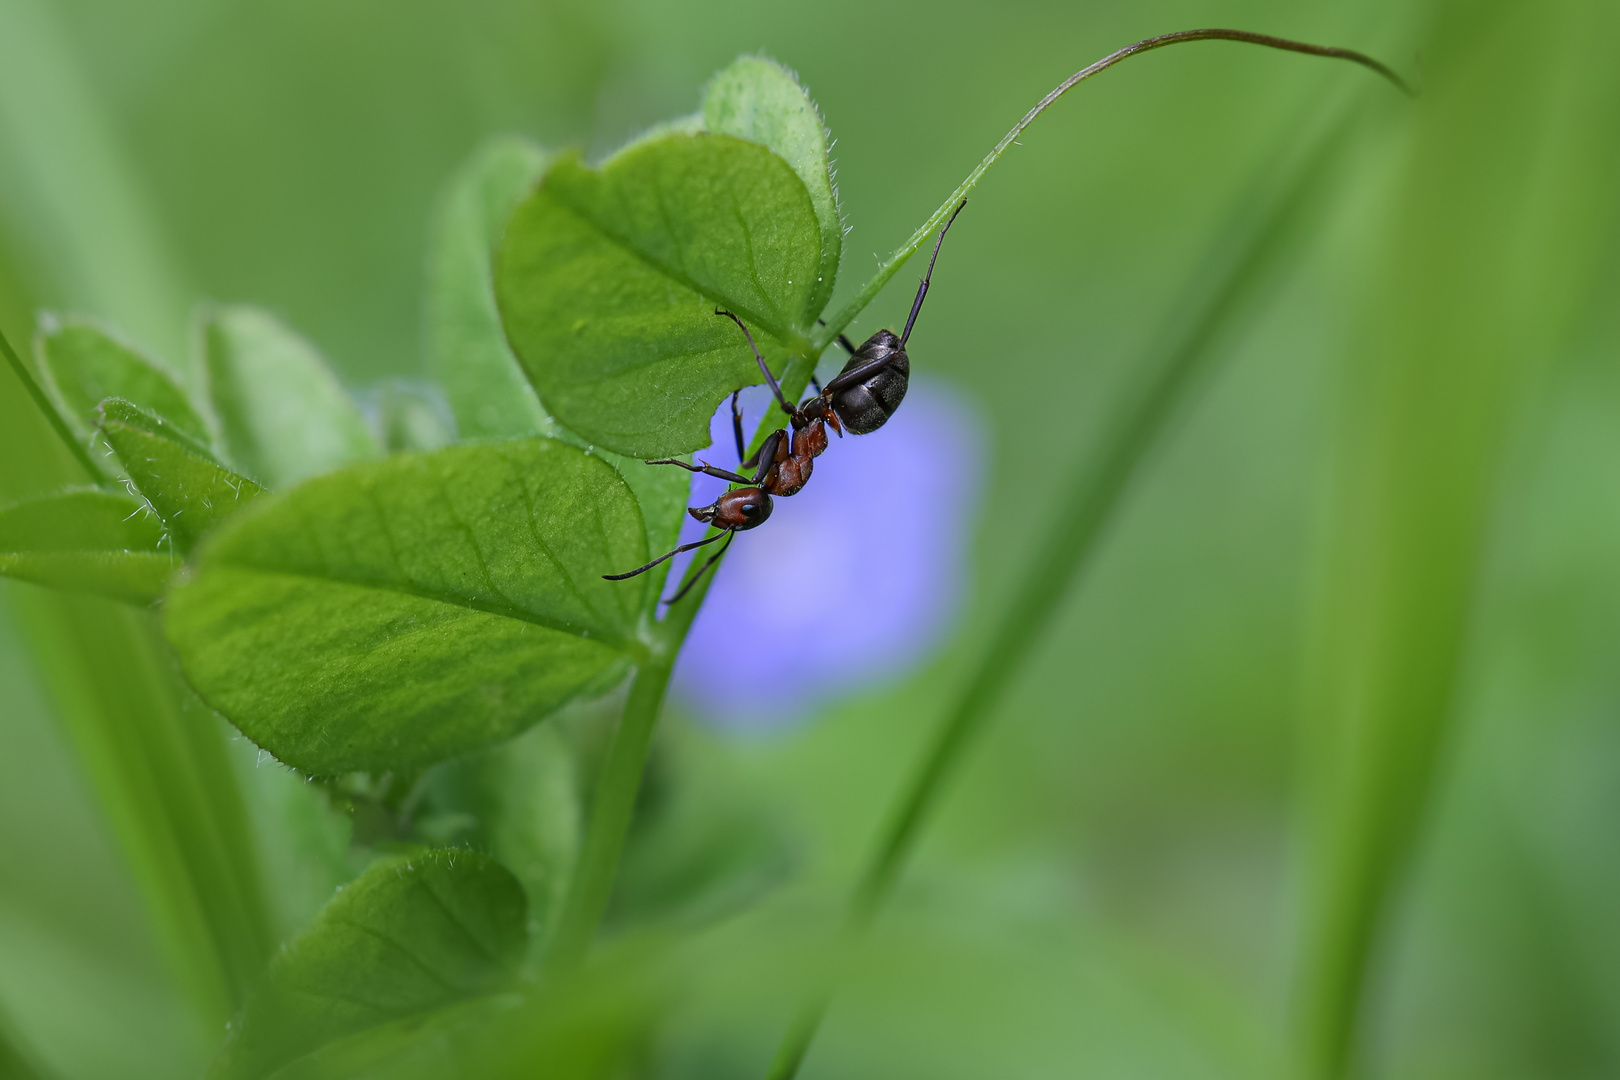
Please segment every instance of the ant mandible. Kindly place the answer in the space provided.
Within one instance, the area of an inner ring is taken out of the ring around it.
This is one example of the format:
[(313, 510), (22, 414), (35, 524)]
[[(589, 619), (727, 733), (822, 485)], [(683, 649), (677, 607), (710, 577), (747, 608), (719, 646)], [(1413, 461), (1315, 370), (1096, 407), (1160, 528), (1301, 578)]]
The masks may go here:
[(840, 372), (823, 387), (811, 379), (817, 395), (796, 408), (788, 403), (746, 325), (734, 313), (717, 308), (715, 314), (731, 318), (741, 329), (781, 409), (788, 415), (792, 433), (780, 428), (769, 434), (755, 453), (746, 457), (737, 390), (731, 396), (733, 429), (740, 466), (757, 470), (752, 478), (705, 463), (693, 464), (674, 459), (647, 460), (648, 465), (671, 465), (743, 485), (729, 490), (710, 506), (687, 508), (693, 518), (723, 531), (681, 546), (625, 574), (603, 575), (607, 580), (624, 580), (646, 572), (674, 556), (724, 538), (726, 542), (666, 604), (677, 603), (723, 555), (736, 533), (762, 525), (773, 512), (773, 496), (788, 497), (800, 491), (812, 476), (813, 460), (827, 449), (826, 425), (842, 436), (844, 429), (858, 436), (876, 431), (894, 414), (907, 393), (910, 367), (905, 347), (929, 289), (932, 273), (946, 234), (967, 202), (965, 198), (955, 209), (940, 232), (901, 336), (881, 329), (858, 348), (841, 332), (836, 339), (851, 357)]

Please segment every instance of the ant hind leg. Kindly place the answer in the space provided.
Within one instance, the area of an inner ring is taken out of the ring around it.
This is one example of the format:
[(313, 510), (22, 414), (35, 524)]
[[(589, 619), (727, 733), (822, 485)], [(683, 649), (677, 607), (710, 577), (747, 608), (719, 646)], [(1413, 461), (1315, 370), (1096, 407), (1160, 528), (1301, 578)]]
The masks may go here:
[(644, 462), (650, 465), (672, 465), (694, 473), (700, 473), (735, 483), (748, 485), (754, 482), (747, 477), (704, 463), (697, 465), (692, 464), (675, 459), (657, 459)]

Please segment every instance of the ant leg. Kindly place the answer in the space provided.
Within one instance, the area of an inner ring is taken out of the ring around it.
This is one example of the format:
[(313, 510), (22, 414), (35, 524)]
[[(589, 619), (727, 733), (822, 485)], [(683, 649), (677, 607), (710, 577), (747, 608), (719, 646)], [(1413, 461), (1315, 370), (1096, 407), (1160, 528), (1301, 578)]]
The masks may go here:
[(674, 596), (661, 602), (672, 605), (682, 599), (697, 583), (708, 570), (723, 556), (731, 541), (736, 535), (735, 530), (728, 530), (726, 543), (715, 554), (711, 556), (701, 569), (689, 579), (687, 583), (680, 588)]
[(755, 479), (743, 482), (756, 486), (761, 483), (771, 467), (775, 464), (778, 448), (785, 435), (783, 429), (777, 429), (763, 441), (759, 449), (741, 464), (744, 468), (757, 467)]
[(815, 392), (816, 396), (821, 396), (823, 390), (821, 385), (814, 375), (811, 375), (809, 381)]
[(649, 570), (680, 553), (709, 544), (721, 538), (726, 533), (720, 533), (695, 542), (678, 546), (671, 551), (627, 573), (614, 575), (601, 575), (605, 580), (623, 580), (636, 576)]
[(770, 371), (749, 330), (740, 318), (732, 312), (717, 308), (714, 314), (727, 316), (736, 323), (744, 334), (755, 356), (759, 367), (783, 411), (792, 414), (794, 410), (787, 403), (776, 379)]
[(930, 286), (931, 277), (944, 237), (968, 200), (964, 199), (958, 205), (941, 230), (931, 257), (927, 272), (921, 282), (903, 333), (900, 338), (901, 348), (905, 346)]
[(658, 459), (644, 462), (650, 465), (673, 465), (694, 473), (700, 473), (712, 476), (732, 482), (746, 485), (754, 483), (749, 478), (708, 464), (695, 465), (674, 459)]
[(864, 381), (885, 368), (890, 362), (890, 355), (885, 355), (878, 358), (870, 360), (858, 367), (841, 372), (827, 383), (823, 394), (835, 392)]
[(739, 405), (740, 388), (732, 393), (731, 401), (732, 422), (738, 461), (742, 464), (746, 451), (742, 423), (742, 417)]
[[(847, 335), (841, 332), (837, 336), (835, 340), (848, 354), (852, 355), (857, 351), (857, 347), (851, 342)], [(825, 319), (819, 318), (817, 319), (818, 325), (827, 326)]]

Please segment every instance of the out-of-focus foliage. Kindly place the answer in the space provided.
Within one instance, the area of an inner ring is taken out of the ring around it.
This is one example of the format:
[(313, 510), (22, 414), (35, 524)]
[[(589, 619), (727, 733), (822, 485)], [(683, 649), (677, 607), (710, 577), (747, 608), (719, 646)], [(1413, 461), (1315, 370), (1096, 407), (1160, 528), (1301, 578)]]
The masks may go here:
[[(401, 1021), (420, 1023), (451, 1006), (510, 987), (525, 948), (524, 892), (507, 869), (477, 853), (439, 850), (379, 863), (344, 888), (294, 941), (281, 951), (245, 1007), (211, 1075), (227, 1078), (265, 1077), (327, 1045)], [(408, 1029), (389, 1032), (396, 1041), (416, 1033)]]
[[(657, 981), (634, 962), (514, 996), (464, 1040), (459, 1013), (412, 1044), (335, 1044), (310, 1070), (400, 1074), (481, 1053), (479, 1075), (516, 1075), (543, 1059), (561, 1075), (758, 1076), (817, 963), (853, 870), (1041, 532), (1055, 492), (1129, 392), (1137, 364), (1273, 149), (1347, 98), (1358, 120), (1288, 270), (1215, 345), (1221, 366), (1134, 487), (1085, 582), (1035, 649), (836, 1004), (805, 1075), (865, 1077), (1024, 1075), (1247, 1076), (1354, 1066), (1368, 1075), (1609, 1075), (1620, 1065), (1620, 941), (1613, 924), (1620, 870), (1610, 839), (1620, 763), (1620, 538), (1615, 226), (1616, 16), (1602, 3), (1015, 3), (944, 10), (907, 1), (789, 7), (727, 3), (230, 5), (214, 1), (0, 0), (0, 328), (26, 344), (38, 309), (80, 313), (122, 328), (128, 356), (188, 357), (159, 393), (115, 391), (197, 437), (211, 456), (271, 487), (420, 438), (365, 416), (344, 388), (444, 371), (447, 357), (479, 356), (488, 381), (445, 391), (464, 437), (536, 434), (544, 415), (520, 395), (481, 294), (481, 256), (549, 149), (578, 144), (595, 163), (643, 129), (692, 113), (737, 136), (700, 92), (713, 73), (761, 46), (797, 70), (832, 128), (848, 235), (838, 301), (914, 227), (1032, 100), (1078, 66), (1127, 41), (1183, 26), (1230, 25), (1362, 48), (1423, 77), (1415, 104), (1343, 67), (1216, 44), (1154, 54), (1086, 85), (1040, 122), (974, 197), (911, 345), (917, 377), (948, 380), (982, 412), (988, 482), (960, 632), (940, 655), (770, 738), (700, 739), (669, 725), (627, 861), (622, 927), (716, 865), (792, 871), (747, 914), (684, 928)], [(55, 1077), (200, 1075), (266, 959), (366, 860), (401, 845), (470, 842), (510, 865), (530, 897), (553, 891), (602, 749), (600, 717), (533, 731), (489, 755), (552, 739), (534, 805), (490, 805), (488, 777), (534, 766), (469, 758), (451, 774), (315, 784), (264, 761), (194, 699), (140, 608), (6, 582), (0, 619), (0, 1052)], [(0, 503), (9, 507), (88, 482), (9, 374), (0, 375)], [(101, 516), (95, 534), (28, 534), (0, 557), (150, 558), (156, 519)], [(827, 581), (808, 551), (773, 585), (826, 611), (820, 632), (836, 636), (856, 581)], [(262, 305), (229, 342), (187, 319), (197, 297)], [(252, 342), (308, 358), (301, 385), (253, 382)], [(319, 408), (330, 445), (277, 461), (284, 436)], [(905, 316), (904, 286), (857, 321), (856, 338)], [(706, 312), (733, 376), (753, 379), (751, 356)], [(830, 184), (806, 208), (823, 253), (836, 218)], [(55, 370), (47, 378), (89, 438), (98, 389), (74, 401)], [(183, 389), (207, 432), (191, 431), (165, 386)], [(746, 699), (756, 657), (740, 655), (734, 693)]]

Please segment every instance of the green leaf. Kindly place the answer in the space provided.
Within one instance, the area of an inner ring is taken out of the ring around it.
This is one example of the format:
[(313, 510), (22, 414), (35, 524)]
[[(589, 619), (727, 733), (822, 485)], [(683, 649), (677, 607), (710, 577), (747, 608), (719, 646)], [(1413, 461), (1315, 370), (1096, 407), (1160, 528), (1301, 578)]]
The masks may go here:
[(591, 443), (644, 458), (686, 452), (710, 444), (708, 424), (717, 404), (735, 388), (761, 381), (751, 353), (734, 323), (713, 314), (717, 305), (733, 311), (757, 328), (761, 347), (779, 370), (787, 343), (802, 344), (817, 315), (822, 233), (810, 196), (791, 166), (767, 148), (726, 135), (699, 132), (637, 143), (595, 171), (571, 157), (558, 161), (513, 217), (496, 264), (496, 291), (507, 336), (550, 415)]
[(463, 438), (519, 437), (544, 433), (545, 412), (507, 344), (494, 299), (492, 260), (494, 249), (515, 206), (534, 187), (546, 164), (546, 154), (531, 143), (521, 138), (502, 138), (483, 145), (453, 176), (434, 223), (426, 297), (431, 372), (444, 388)]
[(379, 447), (359, 410), (313, 345), (262, 310), (241, 305), (208, 310), (201, 322), (202, 365), (209, 399), (217, 416), (228, 461), (240, 471), (271, 488), (287, 487), (310, 476), (381, 454)]
[(161, 418), (117, 398), (102, 402), (99, 408), (99, 429), (120, 460), (130, 481), (164, 525), (179, 552), (189, 552), (205, 532), (265, 492), (258, 484), (224, 468), (201, 446)]
[(140, 502), (122, 494), (88, 489), (74, 490), (0, 509), (0, 574), (64, 590), (89, 593), (138, 604), (156, 601), (176, 563), (163, 541), (163, 529)]
[(478, 1047), (493, 1034), (492, 1022), (512, 1012), (522, 1000), (513, 994), (494, 994), (449, 1006), (428, 1013), (371, 1027), (349, 1037), (326, 1044), (274, 1071), (269, 1080), (355, 1080), (359, 1078), (386, 1078), (390, 1080), (433, 1080), (470, 1075), (465, 1064), (478, 1056)]
[(74, 317), (62, 319), (44, 315), (34, 342), (36, 359), (44, 381), (70, 423), (86, 437), (95, 427), (97, 405), (107, 397), (122, 397), (160, 415), (195, 440), (209, 441), (209, 429), (181, 388), (160, 363), (148, 358), (95, 321)]
[(380, 863), (343, 888), (303, 933), (276, 957), (261, 987), (250, 997), (210, 1075), (223, 1080), (244, 1080), (263, 1076), (330, 1043), (385, 1025), (427, 1016), (449, 1005), (480, 998), (511, 983), (525, 949), (524, 896), (516, 879), (494, 860), (474, 852), (438, 850)]
[(763, 57), (741, 57), (717, 74), (706, 88), (702, 110), (703, 121), (709, 131), (731, 135), (764, 145), (785, 159), (803, 182), (811, 198), (821, 230), (821, 262), (812, 306), (819, 312), (831, 297), (839, 265), (844, 228), (829, 162), (829, 134), (815, 104), (793, 73), (774, 61)]
[(581, 840), (582, 808), (576, 751), (562, 731), (548, 723), (493, 748), (443, 764), (430, 776), (424, 807), (417, 814), (417, 834), (437, 844), (466, 844), (494, 855), (520, 879), (528, 897), (529, 931), (532, 943), (543, 942), (548, 925), (561, 904)]
[(224, 526), (203, 549), (194, 574), (170, 595), (165, 624), (193, 686), (252, 739), (287, 763), (318, 775), (426, 764), (507, 738), (615, 674), (636, 644), (637, 620), (650, 597), (646, 583), (603, 581), (601, 575), (633, 568), (647, 559), (645, 531), (634, 497), (617, 472), (599, 459), (553, 439), (454, 447), (352, 467), (268, 500)]

